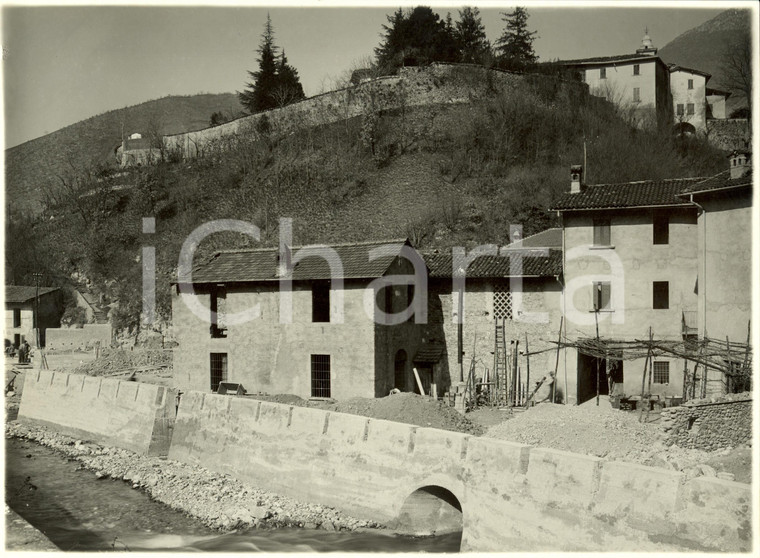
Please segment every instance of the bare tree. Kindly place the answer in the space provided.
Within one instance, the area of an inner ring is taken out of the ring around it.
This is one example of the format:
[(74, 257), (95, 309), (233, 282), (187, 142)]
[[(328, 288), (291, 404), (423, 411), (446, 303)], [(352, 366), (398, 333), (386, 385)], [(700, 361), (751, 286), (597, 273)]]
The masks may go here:
[(752, 104), (752, 53), (751, 36), (745, 33), (739, 38), (725, 45), (722, 58), (724, 73), (722, 82), (723, 86), (732, 91), (739, 92), (744, 96), (751, 118)]

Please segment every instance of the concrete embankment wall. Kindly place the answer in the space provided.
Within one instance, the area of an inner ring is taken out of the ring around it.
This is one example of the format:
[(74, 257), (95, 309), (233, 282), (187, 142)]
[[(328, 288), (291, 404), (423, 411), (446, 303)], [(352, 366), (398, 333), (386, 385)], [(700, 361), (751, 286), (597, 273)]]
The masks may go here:
[(107, 445), (131, 450), (142, 454), (165, 455), (169, 450), (176, 411), (176, 392), (166, 387), (142, 383), (40, 370), (26, 374), (18, 418), (21, 422), (48, 426), (61, 433)]
[(463, 551), (647, 551), (662, 550), (749, 551), (751, 547), (751, 486), (713, 478), (698, 478), (687, 481), (681, 473), (576, 454), (363, 417), (257, 401), (252, 399), (190, 392), (182, 396), (169, 457), (231, 475), (292, 497), (339, 507), (350, 513), (389, 522), (400, 517), (395, 526), (412, 525), (415, 532), (415, 516), (426, 515), (420, 526), (452, 515), (430, 507), (430, 503), (449, 496), (462, 513)]

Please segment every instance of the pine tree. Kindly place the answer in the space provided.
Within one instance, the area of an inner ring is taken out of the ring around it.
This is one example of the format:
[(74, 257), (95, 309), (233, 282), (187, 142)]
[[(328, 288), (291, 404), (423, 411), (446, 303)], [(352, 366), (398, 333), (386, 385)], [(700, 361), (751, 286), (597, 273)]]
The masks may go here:
[(478, 8), (465, 7), (464, 9), (459, 11), (459, 19), (456, 23), (455, 36), (457, 41), (458, 53), (458, 61), (465, 63), (483, 63), (486, 57), (490, 52), (490, 44), (487, 39), (484, 26), (482, 23)]
[(246, 84), (246, 89), (242, 92), (238, 92), (238, 96), (241, 103), (249, 112), (254, 113), (272, 108), (277, 105), (273, 93), (277, 85), (277, 48), (274, 43), (274, 32), (269, 13), (258, 51), (259, 56), (257, 60), (260, 69), (256, 72), (248, 72), (253, 81)]
[(284, 49), (281, 58), (277, 68), (277, 83), (272, 92), (276, 104), (281, 107), (299, 101), (305, 97), (302, 85), (299, 78), (297, 70), (292, 66), (288, 64)]
[(516, 7), (512, 13), (502, 13), (502, 19), (506, 24), (501, 36), (496, 42), (496, 50), (499, 60), (499, 66), (507, 70), (520, 71), (526, 70), (536, 63), (537, 57), (533, 49), (533, 43), (536, 33), (527, 30), (528, 11), (521, 7)]

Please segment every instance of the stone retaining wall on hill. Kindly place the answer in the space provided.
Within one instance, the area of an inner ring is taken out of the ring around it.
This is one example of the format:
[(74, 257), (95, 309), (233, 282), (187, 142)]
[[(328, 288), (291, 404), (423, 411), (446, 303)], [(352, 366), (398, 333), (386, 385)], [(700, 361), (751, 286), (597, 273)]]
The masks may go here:
[(294, 407), (247, 398), (189, 392), (182, 397), (169, 458), (199, 465), (302, 500), (331, 505), (358, 516), (372, 517), (398, 528), (420, 533), (451, 528), (460, 509), (463, 528), (462, 551), (654, 551), (695, 550), (748, 551), (751, 547), (751, 486), (720, 479), (701, 477), (687, 481), (682, 473), (521, 444), (308, 408)]
[(176, 411), (176, 391), (162, 386), (81, 375), (40, 370), (26, 373), (18, 418), (19, 422), (48, 426), (61, 433), (106, 445), (128, 449), (141, 454), (164, 455), (168, 453)]
[[(185, 159), (202, 156), (217, 148), (224, 149), (225, 143), (240, 133), (258, 138), (262, 120), (266, 119), (271, 134), (284, 135), (306, 128), (332, 123), (375, 112), (423, 105), (463, 103), (488, 97), (497, 92), (507, 92), (523, 81), (525, 77), (515, 74), (487, 69), (474, 65), (454, 65), (435, 64), (425, 67), (402, 68), (399, 75), (381, 77), (350, 87), (317, 95), (285, 107), (270, 110), (207, 129), (163, 137), (167, 153), (178, 152)], [(538, 82), (551, 82), (551, 86), (562, 89), (573, 95), (587, 95), (588, 89), (584, 83), (562, 82), (546, 76), (535, 75), (528, 78)]]
[(710, 451), (725, 448), (736, 447), (752, 440), (752, 399), (750, 394), (727, 400), (709, 401), (690, 401), (681, 406), (667, 409), (662, 412), (662, 426), (668, 436), (669, 441), (681, 447), (701, 449)]
[(709, 142), (716, 147), (728, 151), (736, 149), (742, 150), (748, 148), (751, 136), (751, 131), (747, 119), (715, 119), (706, 121)]

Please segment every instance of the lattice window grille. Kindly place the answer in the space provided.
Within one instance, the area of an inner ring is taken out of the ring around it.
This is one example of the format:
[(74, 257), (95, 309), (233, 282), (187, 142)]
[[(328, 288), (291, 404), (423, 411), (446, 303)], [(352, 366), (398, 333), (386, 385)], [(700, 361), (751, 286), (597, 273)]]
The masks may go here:
[(513, 300), (511, 291), (500, 289), (494, 290), (494, 317), (497, 319), (504, 319), (513, 320)]

